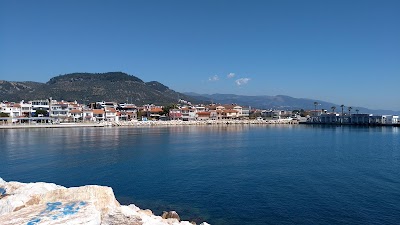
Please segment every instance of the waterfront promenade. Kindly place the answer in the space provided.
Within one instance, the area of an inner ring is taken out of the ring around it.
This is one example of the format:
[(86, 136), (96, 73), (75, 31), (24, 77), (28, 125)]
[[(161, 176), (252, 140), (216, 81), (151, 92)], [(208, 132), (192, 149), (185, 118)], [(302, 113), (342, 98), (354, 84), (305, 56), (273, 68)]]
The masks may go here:
[(182, 121), (178, 120), (166, 121), (122, 121), (114, 122), (105, 121), (97, 123), (69, 123), (53, 124), (49, 123), (31, 124), (10, 124), (0, 125), (0, 129), (12, 129), (35, 128), (67, 128), (90, 127), (108, 127), (115, 126), (113, 127), (124, 126), (138, 127), (157, 126), (192, 126), (215, 125), (263, 125), (286, 124), (298, 124), (298, 120), (286, 119), (281, 119), (277, 120), (214, 120), (192, 121)]

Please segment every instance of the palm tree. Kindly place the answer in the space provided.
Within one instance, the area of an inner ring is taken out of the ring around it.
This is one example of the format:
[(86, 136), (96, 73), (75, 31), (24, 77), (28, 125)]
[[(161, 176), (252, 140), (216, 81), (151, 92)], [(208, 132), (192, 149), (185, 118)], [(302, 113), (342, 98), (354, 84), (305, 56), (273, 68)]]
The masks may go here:
[(359, 109), (354, 110), (358, 113), (356, 114), (359, 114)]
[(351, 105), (349, 108), (348, 106), (349, 116), (351, 116), (351, 112), (352, 108)]
[(343, 104), (340, 106), (342, 110), (342, 117), (344, 115), (343, 111), (345, 106)]
[(331, 107), (333, 113), (334, 112), (335, 112), (336, 107), (334, 106)]
[(343, 111), (345, 106), (343, 104), (339, 107), (341, 107), (342, 115), (341, 113), (340, 123), (343, 123), (343, 118), (344, 112)]

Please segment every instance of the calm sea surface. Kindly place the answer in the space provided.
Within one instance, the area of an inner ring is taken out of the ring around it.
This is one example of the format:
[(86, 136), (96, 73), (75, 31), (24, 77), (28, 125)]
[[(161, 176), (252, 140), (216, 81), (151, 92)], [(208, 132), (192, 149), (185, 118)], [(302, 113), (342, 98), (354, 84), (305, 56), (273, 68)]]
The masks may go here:
[(144, 128), (97, 128), (0, 130), (0, 176), (7, 181), (35, 182), (40, 181), (56, 183), (67, 187), (94, 184), (112, 186), (118, 200), (123, 204), (133, 203), (142, 208), (149, 208), (158, 214), (165, 210), (176, 210), (184, 220), (207, 221), (213, 224), (400, 224), (400, 129), (389, 127), (362, 128), (358, 127), (310, 126), (242, 126), (228, 125), (223, 126)]

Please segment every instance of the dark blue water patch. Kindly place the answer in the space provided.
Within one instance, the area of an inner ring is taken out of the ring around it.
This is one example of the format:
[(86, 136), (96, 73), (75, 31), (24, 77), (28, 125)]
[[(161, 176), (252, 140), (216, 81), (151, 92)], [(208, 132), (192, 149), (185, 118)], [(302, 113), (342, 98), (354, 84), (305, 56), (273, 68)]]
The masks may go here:
[(56, 183), (67, 187), (94, 184), (104, 185), (112, 187), (118, 200), (123, 204), (134, 203), (142, 208), (149, 208), (159, 215), (162, 211), (177, 210), (181, 218), (198, 222), (207, 221), (213, 224), (396, 224), (400, 217), (400, 133), (398, 128), (377, 127), (373, 128), (360, 127), (261, 126), (228, 126), (214, 127), (126, 128), (103, 128), (28, 130), (0, 130), (0, 140), (3, 144), (0, 153), (0, 175), (6, 180), (16, 180), (24, 182), (46, 181)]

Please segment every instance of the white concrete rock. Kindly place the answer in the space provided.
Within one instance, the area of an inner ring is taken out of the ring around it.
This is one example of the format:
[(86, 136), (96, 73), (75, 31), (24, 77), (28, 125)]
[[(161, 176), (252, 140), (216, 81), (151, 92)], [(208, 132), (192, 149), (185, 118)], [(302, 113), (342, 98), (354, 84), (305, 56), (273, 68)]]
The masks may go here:
[[(0, 188), (7, 190), (5, 195), (0, 196), (0, 225), (18, 225), (22, 224), (31, 225), (54, 225), (58, 224), (81, 225), (123, 225), (127, 224), (132, 225), (193, 225), (187, 221), (179, 221), (175, 218), (164, 219), (160, 216), (155, 216), (151, 210), (143, 210), (132, 204), (128, 206), (121, 206), (115, 198), (113, 191), (110, 187), (91, 185), (79, 187), (66, 188), (55, 184), (43, 183), (31, 183), (7, 182), (0, 178)], [(209, 225), (206, 222), (202, 225)]]
[(74, 187), (63, 189), (59, 189), (50, 191), (40, 196), (40, 203), (43, 203), (59, 201), (79, 201), (90, 202), (94, 203), (96, 209), (100, 211), (104, 214), (114, 210), (120, 206), (115, 197), (113, 191), (110, 187), (106, 187), (93, 185), (88, 185), (90, 186)]
[(15, 225), (19, 224), (36, 225), (54, 225), (58, 224), (83, 225), (101, 225), (101, 215), (100, 211), (98, 211), (93, 203), (75, 202), (53, 202), (55, 203), (42, 204), (30, 206), (14, 212), (4, 215), (0, 217), (0, 225)]
[(19, 208), (34, 204), (35, 203), (31, 201), (35, 198), (35, 196), (46, 193), (52, 190), (61, 189), (66, 189), (63, 187), (55, 184), (38, 182), (40, 183), (28, 183), (28, 184), (16, 182), (7, 182), (2, 186), (6, 191), (6, 195), (0, 199), (0, 216), (6, 213), (9, 213), (19, 209)]

